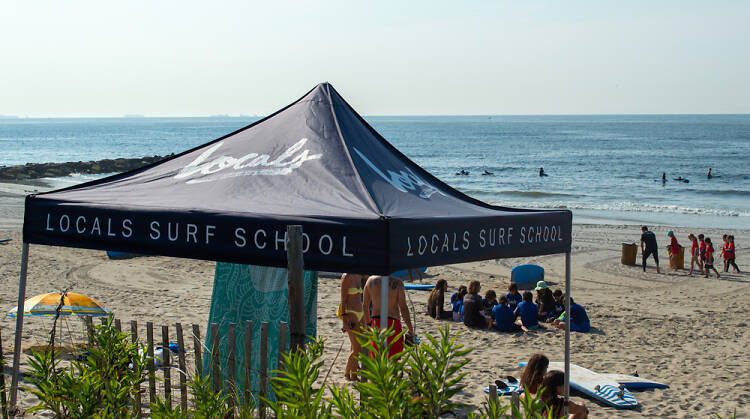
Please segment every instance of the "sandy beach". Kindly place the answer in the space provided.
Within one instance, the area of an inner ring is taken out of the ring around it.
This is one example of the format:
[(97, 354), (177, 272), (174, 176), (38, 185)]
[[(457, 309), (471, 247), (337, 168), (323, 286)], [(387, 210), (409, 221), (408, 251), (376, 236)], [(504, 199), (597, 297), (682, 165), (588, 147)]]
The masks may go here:
[[(645, 274), (640, 267), (620, 265), (621, 242), (639, 241), (640, 231), (636, 226), (575, 224), (574, 229), (572, 264), (572, 296), (588, 310), (593, 329), (589, 334), (572, 334), (572, 362), (599, 372), (637, 374), (670, 385), (668, 390), (634, 391), (640, 406), (634, 410), (615, 410), (575, 394), (575, 400), (586, 403), (593, 417), (708, 417), (717, 412), (725, 417), (736, 409), (739, 417), (750, 417), (750, 360), (747, 306), (750, 301), (750, 274), (723, 273), (720, 279), (688, 275), (686, 270), (674, 272), (669, 269), (665, 250), (661, 252), (662, 274), (656, 274), (652, 265)], [(126, 323), (137, 319), (143, 337), (147, 320), (157, 325), (198, 324), (204, 331), (208, 316), (215, 263), (164, 257), (144, 257), (120, 261), (108, 260), (104, 252), (32, 245), (30, 251), (27, 296), (69, 288), (98, 299)], [(521, 374), (517, 363), (540, 351), (554, 361), (563, 361), (564, 333), (550, 329), (528, 334), (510, 334), (466, 329), (461, 323), (437, 322), (424, 315), (427, 292), (409, 291), (415, 312), (417, 335), (436, 333), (438, 327), (450, 324), (453, 331), (461, 333), (461, 341), (474, 349), (465, 388), (458, 400), (478, 407), (485, 399), (482, 388), (501, 376)], [(426, 281), (447, 280), (452, 291), (471, 280), (481, 280), (483, 292), (489, 289), (506, 292), (512, 265), (534, 262), (546, 268), (546, 279), (553, 288), (564, 287), (564, 255), (482, 262), (430, 268)], [(0, 238), (9, 237), (14, 240), (0, 247), (0, 311), (6, 313), (16, 305), (21, 245), (21, 228), (24, 191), (34, 186), (0, 185)], [(320, 277), (318, 300), (318, 335), (327, 340), (324, 369), (329, 369), (344, 338), (335, 312), (339, 301), (338, 278)], [(25, 346), (45, 343), (51, 321), (30, 317), (25, 323), (23, 342)], [(746, 271), (750, 265), (750, 231), (732, 231), (737, 240), (737, 264)], [(4, 359), (10, 363), (15, 320), (3, 315), (2, 332)], [(682, 245), (687, 245), (687, 233), (704, 233), (719, 243), (723, 231), (673, 228)], [(333, 368), (329, 381), (344, 383), (343, 370), (348, 341)], [(666, 244), (666, 227), (653, 227), (662, 247)], [(21, 392), (21, 408), (28, 408), (34, 403), (30, 395)], [(69, 320), (69, 328), (76, 334), (82, 329), (78, 320)]]

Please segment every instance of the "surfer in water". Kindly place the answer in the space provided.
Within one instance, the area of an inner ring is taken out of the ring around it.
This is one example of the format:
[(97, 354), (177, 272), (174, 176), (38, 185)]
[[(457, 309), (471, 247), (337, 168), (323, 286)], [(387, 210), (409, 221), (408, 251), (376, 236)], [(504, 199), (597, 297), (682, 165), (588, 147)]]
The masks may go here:
[(666, 173), (664, 171), (662, 174), (662, 184), (664, 185), (667, 181), (666, 177)]
[(542, 177), (547, 176), (547, 175), (544, 171), (543, 167), (540, 167), (539, 172), (539, 176)]
[(712, 169), (710, 167), (708, 170), (707, 177), (708, 179), (712, 179), (713, 177), (712, 173)]

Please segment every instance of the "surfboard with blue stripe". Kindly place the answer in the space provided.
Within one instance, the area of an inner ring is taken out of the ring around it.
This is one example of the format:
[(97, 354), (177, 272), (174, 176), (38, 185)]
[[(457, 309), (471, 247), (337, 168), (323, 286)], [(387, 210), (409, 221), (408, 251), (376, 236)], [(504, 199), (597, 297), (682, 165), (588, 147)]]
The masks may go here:
[[(613, 379), (606, 376), (587, 369), (574, 364), (570, 364), (570, 387), (586, 395), (607, 405), (617, 408), (634, 408), (638, 406), (638, 403), (634, 396), (624, 384), (619, 383)], [(549, 362), (548, 371), (557, 370), (564, 371), (565, 367), (563, 362)], [(527, 363), (523, 362), (518, 364), (523, 367)]]

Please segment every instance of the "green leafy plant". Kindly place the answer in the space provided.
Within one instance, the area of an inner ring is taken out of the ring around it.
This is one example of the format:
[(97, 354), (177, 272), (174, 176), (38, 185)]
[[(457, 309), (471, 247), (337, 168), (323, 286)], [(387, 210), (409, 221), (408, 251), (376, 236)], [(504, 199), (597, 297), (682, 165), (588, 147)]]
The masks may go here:
[[(465, 378), (471, 350), (458, 343), (458, 336), (451, 336), (449, 328), (445, 328), (435, 337), (427, 335), (422, 343), (389, 357), (388, 338), (395, 335), (393, 330), (365, 329), (358, 335), (365, 351), (359, 357), (361, 365), (359, 376), (366, 381), (340, 386), (319, 383), (324, 340), (313, 340), (304, 350), (293, 350), (282, 355), (282, 369), (272, 372), (271, 385), (276, 397), (262, 399), (276, 418), (328, 418), (357, 419), (386, 418), (437, 418), (457, 409), (467, 407), (452, 400), (465, 386), (462, 382)], [(31, 367), (29, 378), (33, 388), (28, 390), (38, 397), (39, 403), (27, 412), (49, 411), (59, 418), (130, 418), (136, 416), (132, 404), (148, 374), (146, 348), (137, 343), (129, 343), (128, 336), (115, 329), (111, 320), (96, 329), (91, 336), (92, 341), (83, 357), (62, 369), (52, 350), (33, 353), (29, 363)], [(157, 419), (213, 419), (234, 418), (249, 419), (254, 417), (255, 402), (253, 397), (241, 398), (236, 390), (213, 392), (209, 376), (190, 376), (188, 385), (192, 401), (188, 410), (172, 404), (172, 400), (156, 399), (150, 406), (150, 416)], [(520, 401), (520, 407), (504, 404), (502, 399), (491, 398), (477, 411), (469, 414), (474, 418), (552, 419), (540, 398), (541, 390), (535, 396), (526, 392)]]
[[(732, 416), (728, 417), (728, 419), (736, 419), (737, 415), (736, 408), (733, 412)], [(723, 419), (723, 417), (717, 413), (714, 413), (714, 414), (717, 418), (718, 419)]]
[(354, 384), (361, 396), (362, 412), (360, 417), (367, 418), (382, 418), (391, 419), (421, 416), (421, 407), (412, 396), (410, 389), (410, 384), (406, 377), (405, 367), (409, 349), (389, 356), (392, 345), (388, 343), (388, 338), (392, 336), (396, 339), (403, 337), (403, 332), (395, 334), (392, 328), (384, 329), (367, 328), (360, 335), (358, 339), (365, 350), (359, 357), (361, 367), (358, 374), (367, 381)]
[(62, 369), (52, 347), (47, 350), (34, 352), (30, 360), (31, 372), (29, 380), (34, 388), (28, 390), (39, 398), (39, 402), (27, 412), (50, 411), (60, 418), (117, 417), (129, 417), (129, 406), (133, 398), (139, 391), (139, 385), (145, 381), (147, 372), (145, 351), (137, 344), (128, 342), (128, 336), (114, 328), (111, 317), (108, 322), (96, 328), (90, 337), (92, 341), (80, 359), (71, 361), (68, 368)]
[(470, 361), (466, 356), (471, 353), (472, 349), (464, 349), (464, 345), (456, 343), (459, 334), (450, 337), (450, 326), (439, 329), (439, 340), (430, 335), (426, 335), (427, 342), (423, 342), (410, 351), (407, 361), (409, 367), (407, 370), (411, 387), (418, 393), (417, 403), (421, 404), (424, 414), (429, 417), (437, 417), (454, 409), (466, 407), (462, 404), (451, 402), (452, 398), (467, 386), (460, 383), (468, 373), (461, 372)]
[(271, 379), (272, 388), (276, 396), (276, 401), (262, 398), (277, 418), (302, 418), (331, 417), (331, 405), (324, 400), (324, 386), (316, 387), (315, 383), (319, 377), (322, 364), (320, 360), (324, 346), (324, 340), (314, 340), (308, 345), (306, 350), (293, 350), (283, 354), (283, 370), (273, 370), (274, 375)]

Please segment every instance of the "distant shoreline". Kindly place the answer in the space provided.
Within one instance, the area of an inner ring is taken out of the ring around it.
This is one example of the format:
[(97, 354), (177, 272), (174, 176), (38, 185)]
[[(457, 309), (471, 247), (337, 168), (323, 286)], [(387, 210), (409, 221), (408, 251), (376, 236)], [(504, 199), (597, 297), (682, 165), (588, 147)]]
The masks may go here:
[(162, 160), (170, 156), (162, 156), (157, 155), (148, 157), (134, 158), (102, 159), (102, 160), (82, 162), (44, 163), (28, 163), (23, 165), (5, 166), (0, 166), (0, 181), (9, 182), (36, 181), (43, 178), (65, 177), (75, 173), (86, 174), (118, 173), (133, 170)]

